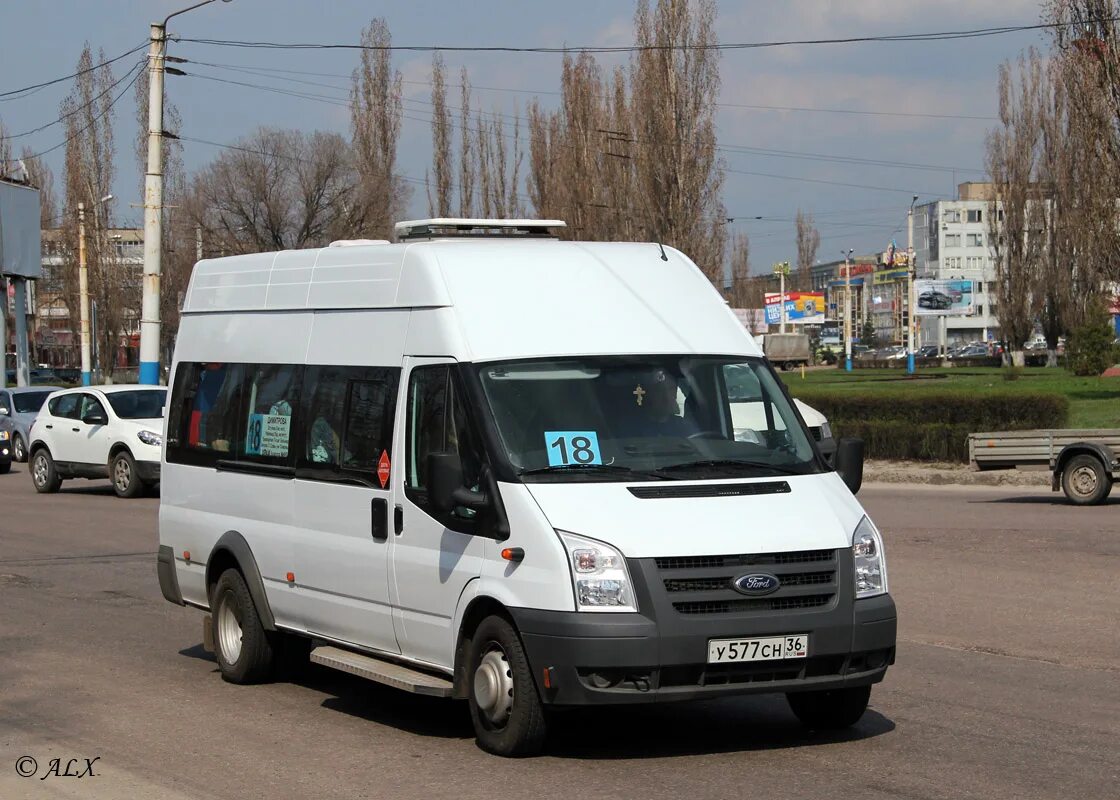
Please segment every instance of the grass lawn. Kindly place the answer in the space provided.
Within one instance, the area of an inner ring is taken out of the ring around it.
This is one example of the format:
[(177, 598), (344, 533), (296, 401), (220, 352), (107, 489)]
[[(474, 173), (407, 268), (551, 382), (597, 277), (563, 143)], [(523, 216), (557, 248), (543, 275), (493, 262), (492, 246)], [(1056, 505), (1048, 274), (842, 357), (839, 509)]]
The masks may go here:
[(1060, 368), (1024, 368), (1018, 380), (1005, 380), (1001, 368), (920, 368), (916, 377), (908, 377), (904, 370), (868, 369), (846, 372), (842, 369), (824, 368), (807, 370), (803, 379), (799, 372), (780, 373), (793, 396), (797, 397), (799, 387), (811, 387), (816, 390), (844, 391), (858, 394), (885, 390), (895, 392), (919, 393), (926, 391), (973, 393), (989, 391), (1010, 392), (1045, 392), (1065, 395), (1070, 401), (1069, 428), (1120, 428), (1120, 378), (1077, 377)]

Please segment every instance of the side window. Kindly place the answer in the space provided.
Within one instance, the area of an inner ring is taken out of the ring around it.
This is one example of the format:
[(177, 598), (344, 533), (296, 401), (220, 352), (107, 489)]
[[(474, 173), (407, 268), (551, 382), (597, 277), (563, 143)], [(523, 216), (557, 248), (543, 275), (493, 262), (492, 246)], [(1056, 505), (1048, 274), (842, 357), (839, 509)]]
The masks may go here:
[[(454, 376), (447, 365), (415, 368), (410, 375), (408, 398), (408, 422), (406, 446), (406, 493), (413, 502), (433, 517), (437, 516), (427, 499), (427, 459), (431, 453), (457, 452), (462, 464), (465, 486), (477, 487), (480, 480), (482, 461)], [(455, 519), (440, 520), (450, 527), (460, 528), (471, 521), (472, 513), (465, 509), (460, 509), (452, 514)]]
[(385, 488), (388, 484), (399, 369), (314, 366), (305, 369), (303, 418), (305, 428), (304, 445), (297, 458), (301, 477), (327, 480), (351, 477)]
[(79, 416), (78, 412), (82, 395), (79, 393), (70, 393), (55, 398), (47, 405), (51, 414), (57, 417), (70, 418), (75, 419)]
[(93, 395), (89, 394), (82, 394), (81, 399), (80, 410), (78, 416), (79, 419), (83, 419), (87, 416), (93, 414), (99, 414), (107, 419), (107, 415), (104, 407), (100, 401)]
[(279, 466), (289, 465), (293, 455), (292, 440), (294, 411), (299, 405), (303, 367), (291, 365), (263, 365), (249, 369), (247, 384), (243, 390), (247, 396), (234, 452), (236, 459)]
[(244, 365), (210, 362), (182, 364), (178, 366), (169, 412), (167, 452), (169, 462), (213, 466), (219, 458), (229, 458), (234, 446), (240, 439), (240, 409), (245, 370)]
[(0, 392), (0, 408), (7, 409), (10, 416), (13, 412), (10, 396), (5, 392)]

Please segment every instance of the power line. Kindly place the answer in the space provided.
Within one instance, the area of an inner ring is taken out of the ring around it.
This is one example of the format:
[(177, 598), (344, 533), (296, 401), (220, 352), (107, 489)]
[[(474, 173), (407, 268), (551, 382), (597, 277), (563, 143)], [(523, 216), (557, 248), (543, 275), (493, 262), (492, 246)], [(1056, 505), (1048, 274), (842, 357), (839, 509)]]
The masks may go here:
[[(313, 43), (252, 41), (203, 38), (183, 38), (179, 41), (205, 45), (256, 49), (322, 50), (339, 49), (381, 51), (429, 52), (439, 51), (491, 53), (495, 52), (560, 54), (589, 53), (597, 54), (660, 51), (726, 51), (798, 46), (837, 44), (946, 41), (987, 37), (1076, 26), (1076, 22), (1056, 22), (1025, 25), (1012, 25), (966, 30), (813, 39), (783, 40), (702, 45), (690, 44), (651, 44), (647, 45), (544, 47), (433, 45), (369, 45), (346, 43)], [(1099, 22), (1118, 21), (1120, 17), (1099, 20)]]
[(88, 103), (84, 103), (61, 115), (56, 119), (32, 129), (18, 133), (4, 136), (0, 136), (0, 140), (13, 140), (37, 133), (61, 123), (71, 116), (79, 113), (108, 94), (122, 82), (132, 76), (133, 72), (145, 65), (145, 61), (140, 61), (120, 77), (91, 99)]
[(20, 99), (12, 96), (14, 95), (26, 96), (31, 93), (45, 87), (69, 80), (120, 60), (147, 47), (149, 42), (145, 42), (113, 58), (90, 67), (65, 76), (48, 81), (0, 93), (0, 102), (12, 99)]
[(125, 87), (109, 104), (106, 108), (97, 115), (91, 122), (68, 137), (61, 142), (43, 151), (24, 157), (27, 158), (37, 158), (50, 153), (64, 146), (88, 130), (101, 119), (108, 115), (119, 101), (132, 87), (143, 73), (143, 70), (137, 70), (131, 81)]

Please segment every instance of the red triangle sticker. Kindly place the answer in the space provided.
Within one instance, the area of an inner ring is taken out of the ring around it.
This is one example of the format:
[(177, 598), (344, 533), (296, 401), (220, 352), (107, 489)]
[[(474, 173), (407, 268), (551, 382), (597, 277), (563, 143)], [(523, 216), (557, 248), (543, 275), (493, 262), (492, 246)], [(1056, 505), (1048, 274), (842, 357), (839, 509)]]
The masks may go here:
[(378, 462), (377, 475), (384, 490), (390, 477), (390, 460), (388, 456), (387, 451), (383, 451)]

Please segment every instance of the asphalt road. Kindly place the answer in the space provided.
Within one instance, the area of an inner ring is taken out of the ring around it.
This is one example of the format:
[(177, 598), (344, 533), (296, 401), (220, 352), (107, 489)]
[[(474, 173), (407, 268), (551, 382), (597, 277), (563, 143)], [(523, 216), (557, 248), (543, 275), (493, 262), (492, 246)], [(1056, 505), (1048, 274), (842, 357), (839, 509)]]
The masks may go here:
[[(742, 698), (657, 708), (584, 712), (562, 718), (543, 757), (519, 761), (498, 759), (476, 749), (464, 704), (416, 697), (317, 667), (299, 682), (243, 687), (225, 684), (201, 645), (200, 613), (164, 602), (155, 577), (156, 499), (118, 501), (103, 483), (71, 483), (57, 496), (36, 496), (23, 466), (0, 478), (0, 798), (455, 798), (768, 798), (1116, 798), (1120, 776), (1120, 499), (1102, 508), (1069, 508), (1057, 496), (1015, 489), (868, 486), (860, 496), (886, 535), (890, 583), (900, 611), (898, 662), (872, 696), (872, 708), (856, 728), (842, 735), (804, 733), (779, 697)], [(77, 774), (94, 758), (94, 777), (43, 777), (55, 757)], [(22, 779), (15, 770), (24, 755), (37, 759), (36, 776)]]

